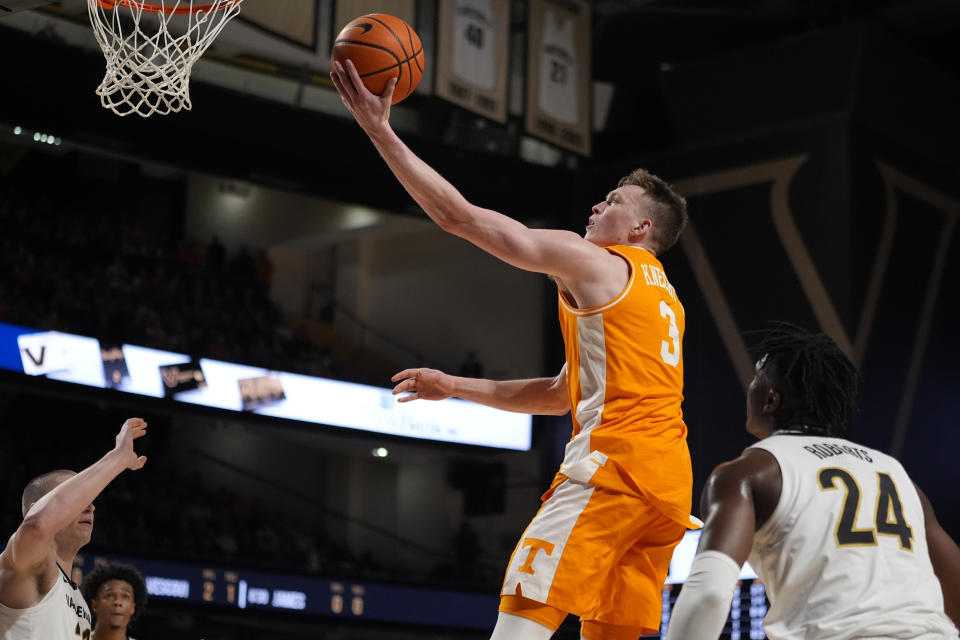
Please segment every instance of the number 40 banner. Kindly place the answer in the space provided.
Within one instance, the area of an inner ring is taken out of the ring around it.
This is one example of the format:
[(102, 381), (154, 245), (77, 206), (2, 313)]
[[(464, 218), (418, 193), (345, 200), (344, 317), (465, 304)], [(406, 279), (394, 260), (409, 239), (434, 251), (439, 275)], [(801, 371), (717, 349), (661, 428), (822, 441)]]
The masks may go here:
[(436, 94), (449, 101), (493, 120), (503, 123), (507, 121), (507, 84), (509, 45), (509, 0), (446, 0), (439, 3), (439, 19)]
[(590, 56), (591, 18), (589, 3), (578, 0), (530, 0), (529, 10), (526, 130), (531, 134), (558, 146), (587, 155), (591, 153), (591, 60)]

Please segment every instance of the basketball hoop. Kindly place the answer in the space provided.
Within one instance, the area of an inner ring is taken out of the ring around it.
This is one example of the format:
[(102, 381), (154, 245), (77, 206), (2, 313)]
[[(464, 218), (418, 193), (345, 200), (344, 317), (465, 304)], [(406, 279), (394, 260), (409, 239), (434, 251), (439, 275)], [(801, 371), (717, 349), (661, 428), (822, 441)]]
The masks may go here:
[(121, 116), (135, 114), (145, 117), (155, 114), (163, 115), (190, 109), (189, 80), (192, 67), (231, 18), (239, 13), (242, 0), (217, 0), (200, 3), (193, 0), (162, 0), (158, 3), (149, 3), (136, 0), (87, 0), (88, 9), (95, 36), (106, 57), (106, 74), (97, 90), (102, 106)]

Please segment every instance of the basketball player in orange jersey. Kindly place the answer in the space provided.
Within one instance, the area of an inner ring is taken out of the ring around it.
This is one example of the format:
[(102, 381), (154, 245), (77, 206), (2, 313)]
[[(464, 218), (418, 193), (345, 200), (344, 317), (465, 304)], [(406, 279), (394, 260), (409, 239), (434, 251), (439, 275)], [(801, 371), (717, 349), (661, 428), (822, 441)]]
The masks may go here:
[(675, 244), (686, 222), (686, 202), (660, 179), (640, 169), (632, 173), (592, 209), (584, 238), (569, 231), (532, 229), (505, 215), (470, 204), (454, 187), (410, 151), (388, 125), (393, 80), (379, 98), (366, 89), (349, 60), (346, 69), (337, 62), (331, 75), (342, 99), (404, 187), (437, 225), (518, 268), (551, 275), (559, 288), (559, 312), (566, 348), (566, 364), (554, 378), (499, 381), (455, 377), (431, 369), (408, 369), (394, 376), (396, 394), (410, 392), (399, 401), (458, 397), (509, 411), (562, 415), (572, 410), (574, 430), (562, 466), (511, 557), (501, 594), (500, 615), (492, 636), (496, 640), (547, 640), (569, 613), (581, 617), (583, 637), (592, 640), (631, 640), (660, 628), (661, 592), (673, 550), (686, 529), (700, 526), (690, 516), (692, 476), (682, 411), (684, 311), (656, 256)]
[(78, 587), (69, 578), (77, 552), (90, 541), (94, 520), (93, 501), (112, 480), (126, 469), (136, 470), (143, 467), (147, 457), (136, 455), (133, 441), (146, 434), (147, 423), (138, 417), (126, 420), (116, 438), (115, 447), (98, 461), (78, 474), (67, 470), (54, 471), (35, 478), (25, 488), (22, 498), (23, 522), (10, 538), (0, 557), (0, 639), (5, 640), (87, 640), (91, 637), (91, 614)]
[(843, 438), (854, 412), (859, 376), (853, 364), (827, 335), (810, 333), (789, 324), (767, 331), (757, 348), (756, 374), (747, 391), (746, 429), (760, 440), (737, 459), (719, 466), (710, 476), (701, 498), (706, 524), (688, 578), (674, 607), (666, 640), (717, 640), (729, 615), (732, 596), (743, 563), (748, 559), (766, 588), (771, 605), (764, 622), (765, 635), (773, 640), (911, 639), (916, 640), (956, 640), (960, 611), (960, 549), (939, 524), (928, 499), (913, 483), (897, 459)]

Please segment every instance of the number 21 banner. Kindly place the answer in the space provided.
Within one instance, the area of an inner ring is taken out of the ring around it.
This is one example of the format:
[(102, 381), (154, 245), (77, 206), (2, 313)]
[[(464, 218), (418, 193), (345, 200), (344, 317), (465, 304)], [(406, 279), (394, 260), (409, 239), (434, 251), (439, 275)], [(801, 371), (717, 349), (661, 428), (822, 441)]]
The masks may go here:
[(462, 107), (501, 123), (507, 121), (507, 105), (506, 94), (509, 46), (509, 0), (446, 0), (439, 3), (439, 16), (436, 95)]
[(529, 10), (526, 131), (555, 145), (587, 155), (591, 152), (591, 73), (590, 40), (591, 19), (589, 3), (577, 0), (530, 0)]

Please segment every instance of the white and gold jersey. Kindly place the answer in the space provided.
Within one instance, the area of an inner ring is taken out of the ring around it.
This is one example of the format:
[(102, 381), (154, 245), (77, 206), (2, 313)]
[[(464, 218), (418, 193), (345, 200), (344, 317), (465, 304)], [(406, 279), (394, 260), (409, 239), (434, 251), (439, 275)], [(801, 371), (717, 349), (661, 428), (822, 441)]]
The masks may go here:
[(749, 562), (765, 586), (771, 605), (765, 620), (765, 631), (771, 640), (827, 640), (881, 638), (944, 640), (958, 638), (957, 631), (945, 614), (942, 591), (929, 558), (922, 505), (914, 485), (899, 462), (895, 458), (844, 439), (793, 434), (772, 436), (752, 446), (774, 454), (782, 473), (781, 497), (770, 519), (756, 532)]
[(91, 636), (91, 613), (79, 589), (61, 570), (55, 584), (39, 603), (26, 609), (14, 609), (0, 604), (0, 640), (89, 640)]

